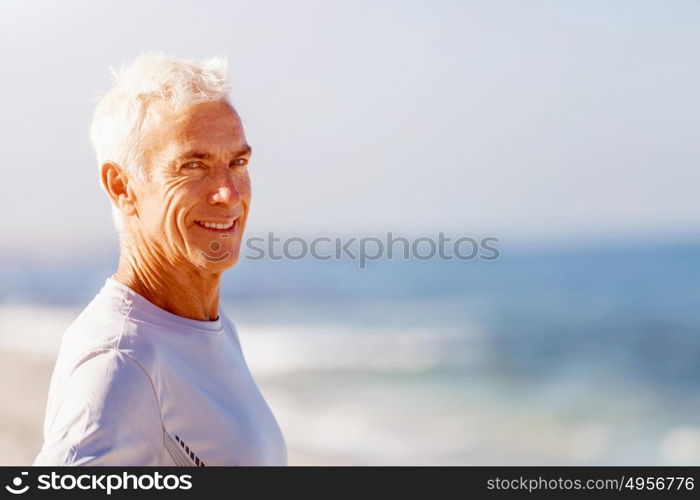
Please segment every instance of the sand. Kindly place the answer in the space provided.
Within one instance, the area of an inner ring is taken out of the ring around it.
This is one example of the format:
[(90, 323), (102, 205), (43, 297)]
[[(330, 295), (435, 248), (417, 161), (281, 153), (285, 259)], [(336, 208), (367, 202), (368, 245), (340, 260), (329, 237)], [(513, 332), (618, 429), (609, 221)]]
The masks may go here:
[(53, 360), (43, 358), (37, 355), (22, 352), (2, 350), (0, 354), (0, 364), (3, 368), (3, 377), (4, 383), (0, 384), (0, 400), (2, 404), (0, 411), (0, 465), (31, 465), (42, 445), (42, 429), (50, 379), (53, 368)]

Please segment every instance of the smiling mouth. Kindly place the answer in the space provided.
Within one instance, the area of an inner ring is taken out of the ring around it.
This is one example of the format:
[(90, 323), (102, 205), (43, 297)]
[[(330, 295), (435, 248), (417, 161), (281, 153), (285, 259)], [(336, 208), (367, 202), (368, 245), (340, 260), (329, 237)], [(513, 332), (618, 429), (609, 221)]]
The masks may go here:
[(220, 233), (226, 232), (230, 232), (234, 231), (237, 227), (238, 223), (238, 218), (229, 222), (225, 222), (221, 223), (204, 221), (195, 221), (195, 224), (200, 227), (207, 230)]

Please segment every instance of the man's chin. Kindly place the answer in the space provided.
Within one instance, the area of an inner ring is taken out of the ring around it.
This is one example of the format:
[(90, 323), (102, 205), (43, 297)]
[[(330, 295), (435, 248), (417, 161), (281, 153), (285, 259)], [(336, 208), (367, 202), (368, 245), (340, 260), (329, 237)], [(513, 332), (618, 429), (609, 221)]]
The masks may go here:
[(201, 251), (197, 259), (200, 266), (210, 270), (223, 271), (232, 267), (238, 262), (239, 255), (231, 252), (224, 252), (217, 255), (214, 255)]

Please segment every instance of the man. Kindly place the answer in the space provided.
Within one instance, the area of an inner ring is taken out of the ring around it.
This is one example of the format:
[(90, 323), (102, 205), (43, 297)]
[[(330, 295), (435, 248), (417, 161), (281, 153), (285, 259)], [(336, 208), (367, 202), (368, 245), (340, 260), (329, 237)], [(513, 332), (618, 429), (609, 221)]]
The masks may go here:
[(247, 367), (234, 325), (218, 304), (222, 272), (236, 264), (252, 198), (247, 164), (251, 154), (239, 116), (229, 102), (226, 61), (218, 58), (198, 63), (149, 52), (136, 58), (132, 64), (115, 74), (114, 88), (101, 97), (95, 112), (90, 137), (97, 153), (101, 184), (111, 201), (115, 223), (120, 234), (120, 258), (117, 272), (106, 280), (104, 287), (65, 332), (51, 382), (44, 428), (44, 444), (33, 465), (287, 465), (287, 450), (281, 431)]

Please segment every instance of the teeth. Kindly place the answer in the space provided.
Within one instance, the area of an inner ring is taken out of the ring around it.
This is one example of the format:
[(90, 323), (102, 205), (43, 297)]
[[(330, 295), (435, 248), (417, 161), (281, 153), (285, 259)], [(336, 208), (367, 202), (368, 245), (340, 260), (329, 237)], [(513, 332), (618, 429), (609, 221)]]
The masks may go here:
[(207, 228), (223, 230), (225, 229), (229, 229), (233, 226), (235, 221), (233, 221), (229, 224), (217, 223), (213, 223), (202, 221), (197, 221), (198, 224), (202, 226)]

